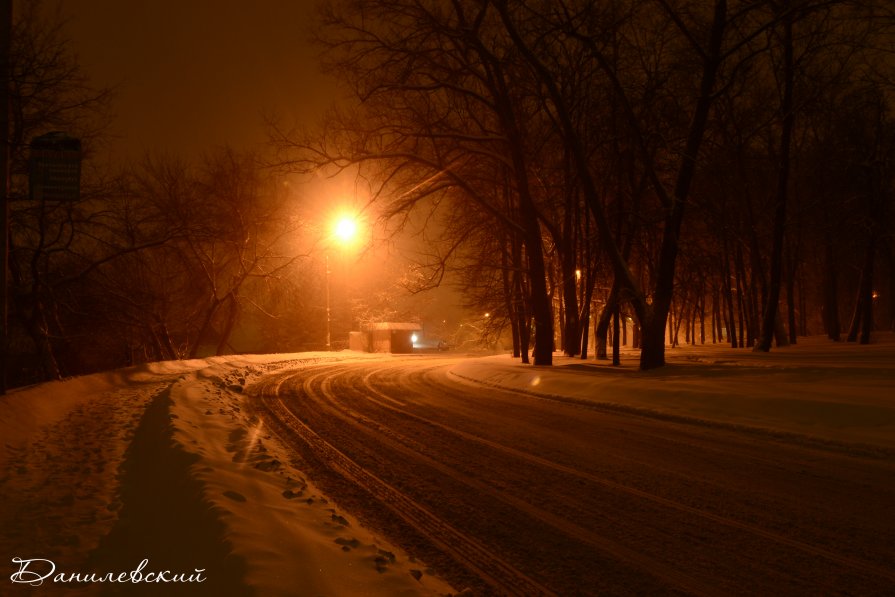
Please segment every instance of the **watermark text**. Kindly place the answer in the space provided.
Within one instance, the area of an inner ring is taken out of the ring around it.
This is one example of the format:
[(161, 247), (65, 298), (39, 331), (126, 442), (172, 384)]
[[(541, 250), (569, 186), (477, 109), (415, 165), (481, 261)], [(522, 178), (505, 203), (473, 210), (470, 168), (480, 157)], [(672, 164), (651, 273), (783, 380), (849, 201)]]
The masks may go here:
[(36, 587), (41, 586), (45, 583), (60, 583), (64, 584), (75, 583), (85, 584), (102, 583), (203, 583), (206, 579), (204, 575), (205, 569), (195, 569), (190, 573), (167, 570), (159, 571), (148, 571), (149, 559), (144, 559), (132, 570), (100, 573), (94, 572), (89, 573), (57, 571), (57, 565), (51, 560), (38, 558), (26, 559), (15, 557), (11, 561), (19, 568), (9, 577), (12, 582), (18, 584), (24, 584)]

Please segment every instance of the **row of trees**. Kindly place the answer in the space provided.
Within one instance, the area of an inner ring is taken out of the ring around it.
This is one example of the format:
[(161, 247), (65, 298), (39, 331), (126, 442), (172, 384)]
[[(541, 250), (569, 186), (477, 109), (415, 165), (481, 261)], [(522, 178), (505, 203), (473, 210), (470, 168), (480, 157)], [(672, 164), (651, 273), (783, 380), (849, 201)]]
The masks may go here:
[(895, 15), (887, 2), (838, 0), (345, 0), (324, 5), (319, 37), (329, 69), (353, 90), (355, 102), (333, 111), (320, 130), (279, 132), (282, 159), (297, 169), (357, 168), (379, 183), (378, 196), (387, 215), (401, 218), (416, 210), (441, 223), (443, 235), (426, 264), (431, 281), (453, 266), (464, 274), (469, 299), (496, 314), (490, 321), (511, 327), (516, 353), (526, 360), (532, 335), (534, 364), (550, 364), (557, 336), (566, 355), (585, 352), (591, 320), (602, 347), (612, 316), (622, 312), (636, 321), (643, 369), (662, 366), (668, 331), (673, 343), (683, 322), (686, 336), (705, 335), (707, 317), (715, 340), (762, 350), (821, 328), (838, 340), (849, 315), (848, 339), (868, 342), (875, 311), (892, 326), (893, 128), (891, 47)]
[[(289, 242), (296, 224), (283, 216), (285, 196), (264, 179), (255, 159), (223, 149), (194, 167), (175, 159), (151, 160), (115, 179), (113, 188), (85, 187), (81, 201), (66, 203), (23, 201), (13, 203), (10, 247), (12, 353), (22, 359), (17, 370), (26, 379), (51, 377), (148, 361), (195, 357), (199, 354), (232, 352), (229, 344), (238, 319), (248, 310), (263, 310), (276, 303), (289, 288), (264, 286), (294, 265), (299, 256)], [(275, 349), (276, 326), (270, 324), (267, 336)]]
[[(442, 283), (448, 271), (462, 284), (469, 307), (489, 314), (480, 330), (491, 337), (509, 329), (517, 356), (548, 365), (557, 346), (570, 355), (586, 355), (591, 330), (604, 357), (608, 330), (622, 319), (632, 319), (644, 369), (662, 365), (666, 344), (707, 339), (763, 348), (823, 329), (833, 339), (869, 340), (872, 329), (893, 324), (892, 190), (891, 39), (893, 16), (885, 3), (836, 0), (726, 1), (617, 0), (608, 2), (525, 0), (344, 0), (323, 5), (319, 30), (327, 67), (354, 91), (355, 101), (335, 108), (320, 128), (301, 132), (273, 129), (279, 164), (292, 171), (360, 171), (386, 219), (402, 227), (426, 222), (426, 255), (416, 271), (388, 275), (390, 286), (357, 293), (352, 318), (404, 318), (412, 310), (396, 301), (394, 279), (416, 291)], [(251, 350), (274, 351), (320, 347), (323, 336), (324, 273), (321, 259), (306, 258), (316, 239), (310, 202), (286, 189), (283, 172), (254, 156), (223, 148), (195, 162), (156, 156), (116, 173), (96, 159), (113, 94), (89, 87), (58, 26), (44, 19), (37, 2), (23, 4), (12, 35), (12, 183), (9, 296), (11, 368), (22, 382), (158, 359), (234, 351), (233, 336), (253, 329)], [(85, 141), (82, 200), (68, 204), (27, 200), (28, 141), (50, 130), (66, 130)]]
[[(11, 170), (8, 352), (3, 364), (13, 385), (156, 360), (187, 358), (245, 350), (271, 352), (322, 349), (325, 337), (325, 269), (319, 245), (322, 224), (301, 192), (260, 156), (223, 147), (193, 161), (173, 156), (148, 156), (138, 164), (112, 166), (100, 161), (113, 95), (111, 90), (93, 88), (80, 68), (59, 21), (38, 2), (18, 3), (11, 41)], [(71, 203), (28, 198), (29, 143), (35, 136), (61, 129), (81, 139), (84, 149), (80, 200)], [(390, 312), (389, 299), (372, 292), (353, 306), (353, 316)], [(347, 338), (346, 298), (334, 282), (334, 331)]]

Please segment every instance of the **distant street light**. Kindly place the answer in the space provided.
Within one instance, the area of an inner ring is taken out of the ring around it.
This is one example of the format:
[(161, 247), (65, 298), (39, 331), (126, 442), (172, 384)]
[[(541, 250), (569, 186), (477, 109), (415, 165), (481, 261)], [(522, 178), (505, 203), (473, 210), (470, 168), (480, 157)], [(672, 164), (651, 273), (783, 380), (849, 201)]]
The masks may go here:
[[(342, 246), (349, 246), (354, 240), (358, 231), (358, 222), (356, 218), (347, 214), (336, 219), (332, 229), (332, 237)], [(325, 254), (325, 288), (326, 310), (326, 351), (332, 351), (331, 338), (331, 293), (330, 280), (331, 274), (329, 262), (329, 255), (327, 251)]]

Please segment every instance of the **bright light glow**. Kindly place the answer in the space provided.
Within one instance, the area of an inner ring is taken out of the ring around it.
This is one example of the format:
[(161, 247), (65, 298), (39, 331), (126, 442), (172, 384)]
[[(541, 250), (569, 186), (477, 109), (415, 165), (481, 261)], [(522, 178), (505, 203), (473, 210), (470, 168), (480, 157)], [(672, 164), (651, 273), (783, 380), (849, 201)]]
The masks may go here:
[(418, 338), (417, 334), (412, 334), (411, 336), (411, 340), (413, 344), (417, 343), (418, 339)]
[(484, 315), (485, 318), (489, 318), (490, 317), (490, 313), (488, 312), (487, 311)]
[(334, 234), (341, 242), (348, 242), (353, 239), (357, 232), (358, 226), (356, 220), (352, 217), (344, 216), (338, 219), (334, 227)]
[(580, 281), (582, 276), (582, 272), (580, 269), (576, 269), (575, 272), (576, 280), (579, 281)]

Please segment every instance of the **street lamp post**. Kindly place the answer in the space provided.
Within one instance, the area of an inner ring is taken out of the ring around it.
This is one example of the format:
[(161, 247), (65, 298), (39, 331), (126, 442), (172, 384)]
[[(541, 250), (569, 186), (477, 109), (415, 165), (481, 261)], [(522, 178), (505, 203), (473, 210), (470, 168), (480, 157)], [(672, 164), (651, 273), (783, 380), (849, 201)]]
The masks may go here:
[[(332, 230), (334, 239), (343, 247), (353, 242), (358, 230), (358, 224), (357, 220), (354, 216), (346, 215), (337, 219)], [(329, 253), (324, 254), (325, 262), (325, 298), (326, 320), (326, 340), (325, 345), (326, 351), (332, 351), (332, 345), (331, 341), (332, 333), (331, 298), (331, 275)]]
[(326, 316), (326, 338), (325, 347), (326, 351), (331, 351), (331, 316), (330, 293), (330, 280), (329, 255), (325, 253), (325, 284)]

